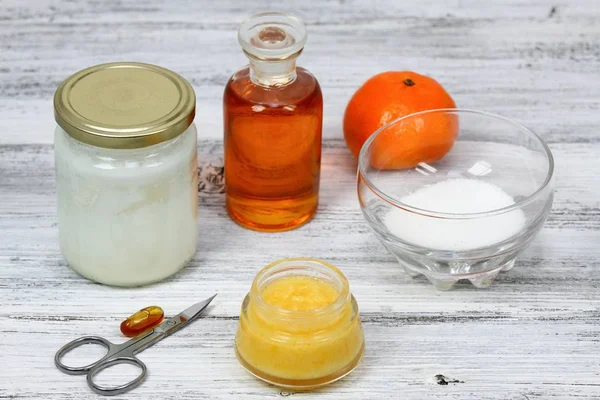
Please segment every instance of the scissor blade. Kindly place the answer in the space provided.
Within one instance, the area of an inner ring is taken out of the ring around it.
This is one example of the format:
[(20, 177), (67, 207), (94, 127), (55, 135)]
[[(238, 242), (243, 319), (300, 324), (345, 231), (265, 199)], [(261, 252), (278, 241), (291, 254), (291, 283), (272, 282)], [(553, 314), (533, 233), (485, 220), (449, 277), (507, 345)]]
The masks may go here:
[(217, 295), (217, 293), (209, 298), (201, 302), (195, 304), (191, 306), (179, 314), (179, 316), (185, 319), (179, 319), (183, 322), (190, 321), (194, 319), (199, 316), (202, 312), (211, 302)]
[(216, 296), (216, 294), (211, 297), (201, 302), (195, 304), (185, 310), (174, 316), (164, 320), (155, 330), (159, 332), (163, 332), (168, 335), (173, 333), (186, 326), (197, 318), (206, 308)]

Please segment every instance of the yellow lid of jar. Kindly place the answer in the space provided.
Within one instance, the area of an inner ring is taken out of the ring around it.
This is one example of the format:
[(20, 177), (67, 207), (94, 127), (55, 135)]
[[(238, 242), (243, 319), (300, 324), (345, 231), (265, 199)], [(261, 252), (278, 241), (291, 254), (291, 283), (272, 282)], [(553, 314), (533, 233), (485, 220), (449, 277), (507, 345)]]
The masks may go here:
[(129, 62), (118, 62), (98, 65), (85, 69), (74, 74), (61, 83), (54, 96), (55, 119), (60, 127), (72, 137), (82, 142), (99, 147), (122, 149), (142, 148), (172, 139), (182, 133), (192, 124), (195, 114), (195, 94), (191, 85), (177, 73), (161, 67), (149, 64)]

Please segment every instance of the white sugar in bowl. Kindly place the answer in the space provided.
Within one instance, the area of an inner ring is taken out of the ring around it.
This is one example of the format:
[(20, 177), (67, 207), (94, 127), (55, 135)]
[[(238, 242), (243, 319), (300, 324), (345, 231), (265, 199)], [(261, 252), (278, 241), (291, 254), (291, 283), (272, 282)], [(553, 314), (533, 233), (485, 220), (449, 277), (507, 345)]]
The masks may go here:
[(178, 74), (157, 66), (138, 63), (112, 63), (95, 66), (76, 73), (65, 80), (57, 89), (54, 99), (55, 117), (58, 124), (55, 133), (55, 158), (60, 248), (69, 266), (84, 277), (103, 284), (119, 286), (140, 286), (163, 280), (182, 269), (195, 254), (197, 242), (197, 135), (193, 121), (195, 113), (195, 94), (190, 84)]
[(395, 120), (377, 130), (365, 143), (359, 156), (358, 197), (364, 217), (378, 239), (397, 260), (408, 275), (416, 278), (423, 275), (440, 290), (450, 290), (458, 281), (468, 281), (478, 288), (488, 288), (500, 272), (512, 269), (518, 257), (542, 229), (552, 207), (554, 192), (554, 163), (551, 151), (542, 138), (518, 122), (496, 115), (480, 111), (453, 109), (440, 109), (419, 112)]

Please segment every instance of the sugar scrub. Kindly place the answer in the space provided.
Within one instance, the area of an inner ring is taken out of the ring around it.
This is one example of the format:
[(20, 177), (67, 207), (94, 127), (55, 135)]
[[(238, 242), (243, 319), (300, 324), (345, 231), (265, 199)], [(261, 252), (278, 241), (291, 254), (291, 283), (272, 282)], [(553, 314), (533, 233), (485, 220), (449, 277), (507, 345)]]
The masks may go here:
[[(523, 229), (526, 219), (522, 210), (518, 209), (505, 213), (492, 216), (467, 219), (456, 219), (436, 218), (419, 214), (398, 208), (394, 208), (386, 214), (384, 222), (388, 230), (394, 235), (411, 244), (430, 249), (462, 251), (490, 246), (508, 239)], [(497, 210), (514, 204), (514, 199), (499, 187), (481, 180), (462, 178), (458, 179), (450, 179), (420, 188), (414, 192), (401, 198), (401, 202), (413, 207), (441, 213), (468, 214)]]
[(294, 275), (279, 279), (270, 283), (262, 290), (261, 295), (262, 299), (268, 304), (285, 310), (296, 311), (306, 311), (315, 310), (330, 305), (336, 300), (339, 295), (338, 289), (332, 284), (320, 279), (299, 275)]
[(364, 348), (363, 334), (356, 301), (350, 294), (347, 281), (338, 269), (323, 262), (309, 259), (291, 259), (277, 262), (265, 267), (257, 276), (250, 292), (243, 304), (236, 339), (236, 354), (242, 365), (254, 375), (270, 383), (285, 387), (306, 389), (324, 385), (336, 380), (350, 372), (360, 361)]

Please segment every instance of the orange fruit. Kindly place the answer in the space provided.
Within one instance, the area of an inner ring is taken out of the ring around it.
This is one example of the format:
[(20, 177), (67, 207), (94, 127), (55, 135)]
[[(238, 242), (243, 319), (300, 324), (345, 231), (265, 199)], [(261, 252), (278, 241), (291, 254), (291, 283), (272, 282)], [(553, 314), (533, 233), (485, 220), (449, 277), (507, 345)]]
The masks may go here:
[[(358, 89), (349, 102), (345, 111), (343, 127), (345, 140), (350, 151), (357, 157), (365, 141), (379, 128), (398, 118), (421, 111), (444, 108), (456, 108), (455, 102), (442, 86), (432, 78), (409, 71), (390, 71), (373, 76)], [(434, 113), (424, 115), (395, 125), (382, 132), (372, 144), (371, 163), (374, 168), (395, 169), (412, 168), (420, 162), (430, 163), (441, 159), (451, 148), (458, 133), (458, 117), (451, 115)]]

